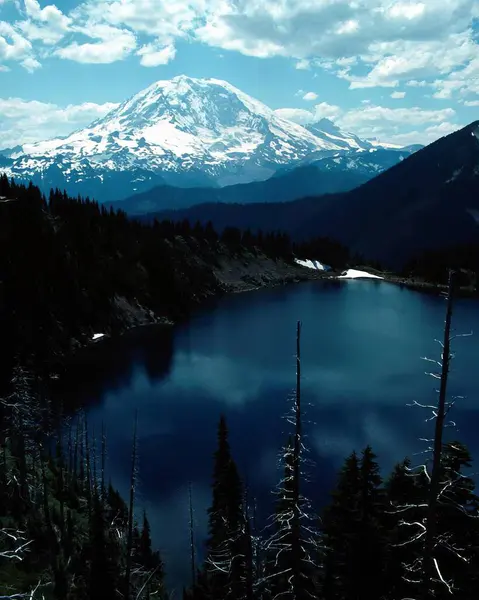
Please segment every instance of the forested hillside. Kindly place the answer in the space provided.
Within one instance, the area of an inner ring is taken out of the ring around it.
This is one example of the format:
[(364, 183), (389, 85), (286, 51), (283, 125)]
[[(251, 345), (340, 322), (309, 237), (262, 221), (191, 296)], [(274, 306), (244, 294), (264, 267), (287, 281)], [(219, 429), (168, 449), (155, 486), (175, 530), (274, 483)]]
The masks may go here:
[[(227, 227), (219, 237), (210, 224), (190, 226), (189, 222), (144, 224), (128, 220), (124, 213), (106, 210), (93, 202), (72, 199), (56, 190), (46, 200), (36, 188), (19, 186), (3, 177), (0, 181), (0, 285), (2, 317), (2, 388), (0, 409), (0, 600), (27, 598), (34, 600), (141, 600), (170, 597), (163, 578), (169, 567), (151, 545), (148, 516), (137, 512), (136, 493), (138, 474), (136, 423), (131, 436), (131, 494), (123, 500), (107, 480), (108, 430), (92, 431), (85, 413), (68, 414), (68, 401), (52, 403), (47, 377), (73, 345), (90, 339), (94, 331), (121, 331), (128, 326), (161, 318), (180, 319), (204, 297), (226, 291), (215, 273), (221, 260), (239, 258), (247, 262), (260, 255), (290, 263), (296, 251), (308, 257), (317, 254), (339, 268), (350, 259), (347, 249), (331, 240), (318, 239), (298, 248), (282, 233), (255, 233)], [(406, 459), (383, 480), (372, 448), (347, 456), (328, 507), (312, 506), (303, 495), (306, 439), (301, 404), (300, 328), (298, 323), (296, 392), (289, 421), (293, 424), (281, 455), (282, 480), (278, 483), (276, 509), (265, 528), (255, 520), (255, 506), (230, 451), (226, 421), (220, 419), (214, 465), (209, 527), (204, 564), (196, 559), (200, 543), (192, 527), (191, 581), (183, 596), (192, 600), (394, 600), (473, 599), (479, 596), (479, 502), (470, 473), (471, 457), (461, 442), (442, 438), (444, 419), (453, 405), (447, 401), (446, 385), (449, 331), (445, 331), (441, 391), (434, 436), (425, 425), (425, 437), (435, 441), (433, 468)], [(314, 469), (309, 470), (308, 479), (315, 481)]]
[[(179, 320), (204, 298), (227, 291), (220, 275), (228, 261), (240, 257), (246, 265), (262, 257), (281, 261), (291, 264), (291, 278), (311, 276), (306, 270), (293, 266), (293, 252), (302, 252), (301, 248), (293, 247), (288, 236), (273, 232), (252, 232), (228, 228), (219, 236), (210, 224), (155, 222), (149, 225), (129, 220), (123, 211), (112, 211), (90, 200), (72, 199), (58, 190), (51, 192), (47, 200), (33, 184), (27, 187), (10, 182), (6, 177), (0, 177), (0, 190), (0, 295), (2, 338), (2, 375), (8, 379), (12, 368), (17, 362), (41, 371), (49, 368), (74, 346), (90, 340), (94, 332), (120, 332), (130, 326), (166, 319)], [(316, 251), (324, 250), (325, 259), (342, 267), (348, 257), (347, 249), (328, 240), (315, 240)], [(278, 274), (278, 283), (284, 275)]]
[[(183, 591), (183, 600), (271, 600), (279, 598), (329, 600), (428, 600), (448, 598), (471, 600), (479, 593), (479, 501), (470, 472), (471, 456), (462, 442), (443, 438), (444, 420), (452, 405), (443, 394), (433, 412), (439, 416), (435, 425), (425, 424), (425, 454), (406, 459), (395, 466), (390, 475), (382, 476), (374, 450), (369, 446), (346, 457), (326, 507), (313, 505), (304, 495), (305, 480), (315, 483), (315, 466), (309, 461), (301, 394), (300, 347), (298, 334), (296, 391), (288, 415), (289, 433), (279, 459), (282, 475), (274, 492), (276, 500), (273, 514), (264, 525), (256, 520), (256, 502), (244, 482), (231, 451), (227, 424), (223, 416), (219, 420), (217, 449), (213, 457), (211, 503), (208, 512), (208, 535), (204, 551), (190, 516), (191, 555), (183, 558), (191, 564), (191, 582)], [(35, 600), (112, 600), (181, 597), (181, 590), (167, 590), (164, 580), (168, 567), (152, 546), (147, 515), (137, 510), (136, 486), (139, 479), (136, 420), (131, 437), (131, 492), (126, 504), (105, 477), (108, 452), (107, 431), (92, 431), (83, 412), (71, 419), (55, 410), (23, 369), (15, 369), (11, 395), (1, 402), (2, 424), (0, 463), (0, 587), (2, 600), (25, 597)], [(438, 449), (430, 462), (427, 444), (438, 441)], [(417, 419), (429, 416), (428, 407), (417, 405)], [(190, 489), (190, 515), (195, 513), (195, 491)]]

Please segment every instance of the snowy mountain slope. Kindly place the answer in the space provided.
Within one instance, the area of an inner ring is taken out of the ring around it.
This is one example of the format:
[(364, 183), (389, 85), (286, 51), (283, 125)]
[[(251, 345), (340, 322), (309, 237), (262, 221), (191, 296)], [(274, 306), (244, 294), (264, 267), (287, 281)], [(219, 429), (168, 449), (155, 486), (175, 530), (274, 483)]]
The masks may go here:
[(366, 151), (372, 149), (374, 145), (366, 140), (362, 140), (353, 133), (343, 131), (329, 119), (323, 118), (316, 122), (306, 125), (305, 128), (320, 139), (326, 142), (332, 142), (338, 145), (343, 150), (361, 150)]
[[(227, 203), (212, 203), (196, 205), (186, 209), (162, 211), (154, 215), (158, 219), (199, 221), (203, 223), (210, 221), (218, 232), (227, 226), (235, 226), (241, 229), (266, 230), (274, 223), (275, 228), (289, 233), (295, 241), (303, 241), (319, 236), (334, 239), (366, 257), (380, 261), (389, 268), (396, 270), (402, 269), (408, 260), (421, 255), (425, 250), (438, 250), (458, 245), (476, 244), (479, 237), (479, 120), (447, 136), (412, 154), (362, 185), (345, 193), (308, 197), (289, 202), (237, 204)], [(153, 215), (146, 215), (142, 220), (151, 222)]]
[(306, 128), (278, 116), (273, 110), (226, 82), (215, 79), (200, 79), (178, 76), (171, 80), (159, 81), (138, 93), (100, 119), (68, 136), (13, 148), (7, 153), (8, 161), (2, 168), (8, 175), (21, 179), (31, 179), (45, 191), (52, 186), (64, 187), (71, 193), (89, 194), (103, 201), (113, 200), (163, 184), (185, 187), (202, 186), (215, 187), (266, 179), (282, 168), (346, 152), (371, 150), (372, 144), (342, 131), (329, 121), (323, 120)]

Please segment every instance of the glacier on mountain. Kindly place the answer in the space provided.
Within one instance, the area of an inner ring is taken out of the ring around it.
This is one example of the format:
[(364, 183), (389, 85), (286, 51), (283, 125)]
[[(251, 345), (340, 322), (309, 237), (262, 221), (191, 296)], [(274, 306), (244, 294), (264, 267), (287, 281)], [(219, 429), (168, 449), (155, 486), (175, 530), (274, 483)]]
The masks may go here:
[(97, 196), (103, 201), (115, 199), (162, 184), (169, 184), (181, 187), (204, 186), (220, 186), (266, 179), (282, 168), (308, 161), (310, 157), (321, 158), (374, 149), (373, 144), (341, 131), (332, 122), (324, 120), (307, 128), (280, 117), (272, 110), (227, 82), (216, 79), (199, 79), (179, 75), (171, 80), (158, 81), (133, 96), (101, 118), (68, 136), (16, 147), (9, 153), (3, 171), (21, 180), (30, 179), (45, 191), (52, 187), (65, 187), (70, 193)]

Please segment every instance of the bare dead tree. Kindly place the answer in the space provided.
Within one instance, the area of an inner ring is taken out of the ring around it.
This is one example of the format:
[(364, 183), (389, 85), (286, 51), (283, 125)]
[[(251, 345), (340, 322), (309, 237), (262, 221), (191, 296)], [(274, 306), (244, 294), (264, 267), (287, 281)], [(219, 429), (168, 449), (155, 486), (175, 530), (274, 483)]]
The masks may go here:
[(65, 462), (64, 459), (63, 436), (63, 406), (61, 406), (57, 442), (57, 454), (59, 474), (59, 485), (60, 507), (60, 526), (62, 535), (64, 534), (65, 520), (65, 516), (64, 479), (64, 466)]
[(41, 599), (40, 598), (37, 593), (40, 587), (44, 587), (50, 584), (41, 584), (41, 579), (34, 588), (30, 592), (22, 593), (14, 593), (10, 595), (0, 595), (0, 600), (40, 600), (44, 600), (45, 597), (42, 595)]
[(85, 449), (86, 471), (86, 492), (88, 507), (89, 512), (91, 513), (92, 507), (92, 479), (91, 475), (90, 452), (90, 448), (88, 428), (88, 421), (86, 412), (84, 412), (84, 433)]
[(84, 433), (84, 415), (82, 410), (79, 414), (77, 426), (78, 430), (79, 446), (79, 476), (82, 488), (84, 488), (85, 482), (85, 447), (84, 442), (85, 438)]
[(101, 439), (101, 497), (103, 502), (105, 499), (105, 474), (106, 452), (106, 433), (104, 423), (102, 420)]
[(192, 496), (192, 485), (190, 481), (188, 485), (189, 501), (189, 519), (190, 541), (190, 561), (191, 569), (192, 587), (194, 587), (196, 580), (196, 551), (195, 547), (194, 526), (194, 518)]
[(138, 411), (136, 408), (135, 413), (133, 433), (131, 466), (130, 485), (129, 503), (128, 524), (127, 538), (126, 555), (126, 563), (124, 589), (124, 599), (129, 600), (130, 596), (130, 584), (132, 564), (133, 531), (134, 511), (134, 505), (137, 471), (137, 435)]
[(431, 595), (431, 582), (436, 572), (442, 580), (435, 556), (434, 548), (437, 536), (436, 516), (438, 498), (440, 490), (441, 459), (443, 446), (444, 423), (446, 415), (446, 394), (451, 356), (450, 349), (450, 335), (453, 304), (454, 282), (454, 272), (450, 270), (447, 300), (447, 305), (444, 332), (444, 339), (442, 345), (441, 368), (439, 398), (437, 407), (435, 424), (435, 428), (432, 466), (429, 485), (429, 494), (425, 535), (423, 566), (424, 571), (423, 594), (425, 600)]
[(300, 600), (304, 598), (318, 598), (318, 591), (315, 579), (319, 569), (316, 559), (319, 551), (319, 534), (315, 526), (318, 517), (312, 513), (309, 501), (301, 493), (300, 487), (302, 475), (301, 466), (305, 464), (305, 454), (307, 450), (303, 440), (301, 401), (301, 324), (298, 320), (296, 340), (296, 388), (292, 414), (287, 420), (295, 429), (280, 457), (280, 462), (284, 470), (284, 476), (275, 490), (278, 498), (276, 514), (271, 517), (266, 529), (271, 532), (263, 544), (263, 552), (266, 558), (264, 572), (258, 583), (259, 592), (275, 599)]
[[(412, 594), (426, 600), (434, 597), (437, 586), (442, 587), (448, 593), (453, 594), (455, 587), (453, 581), (446, 581), (441, 569), (438, 552), (441, 549), (451, 553), (460, 560), (468, 561), (463, 550), (454, 543), (452, 532), (438, 531), (438, 511), (443, 507), (457, 510), (466, 515), (463, 508), (452, 499), (452, 492), (459, 489), (463, 476), (458, 473), (450, 473), (444, 466), (443, 461), (445, 448), (444, 439), (444, 428), (456, 425), (453, 421), (447, 422), (447, 417), (457, 398), (447, 400), (447, 385), (451, 361), (454, 356), (451, 351), (451, 343), (454, 338), (472, 334), (451, 335), (455, 280), (454, 271), (449, 272), (446, 313), (443, 340), (437, 340), (441, 347), (441, 355), (439, 360), (423, 357), (423, 359), (439, 367), (439, 373), (433, 372), (425, 373), (440, 382), (437, 405), (431, 404), (424, 404), (414, 401), (411, 405), (431, 411), (431, 415), (425, 422), (435, 421), (434, 434), (433, 438), (420, 438), (429, 445), (422, 454), (432, 454), (432, 460), (411, 468), (407, 468), (408, 475), (422, 482), (419, 487), (425, 491), (420, 501), (392, 507), (391, 514), (397, 514), (399, 518), (399, 525), (411, 531), (411, 536), (398, 545), (416, 547), (415, 558), (409, 563), (403, 565), (405, 570), (404, 580), (412, 585)], [(413, 520), (407, 518), (411, 513), (415, 515)]]
[(72, 422), (73, 421), (69, 420), (68, 427), (68, 473), (69, 483), (72, 479), (73, 469), (73, 435)]
[(97, 459), (96, 442), (96, 438), (95, 429), (92, 425), (92, 461), (93, 465), (92, 478), (92, 490), (95, 497), (98, 493), (99, 487), (97, 479)]
[(79, 418), (76, 419), (75, 436), (73, 454), (73, 479), (75, 480), (77, 479), (78, 467), (79, 443), (80, 443), (80, 422)]

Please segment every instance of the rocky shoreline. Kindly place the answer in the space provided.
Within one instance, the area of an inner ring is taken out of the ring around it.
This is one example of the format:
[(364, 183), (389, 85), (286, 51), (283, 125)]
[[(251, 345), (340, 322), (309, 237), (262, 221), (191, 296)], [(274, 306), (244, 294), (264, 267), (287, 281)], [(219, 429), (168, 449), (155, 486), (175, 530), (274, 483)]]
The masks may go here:
[[(254, 256), (249, 255), (232, 259), (228, 258), (220, 259), (217, 267), (213, 268), (213, 273), (218, 283), (218, 288), (217, 292), (206, 291), (202, 297), (197, 298), (197, 305), (201, 304), (202, 299), (225, 294), (247, 292), (266, 287), (271, 287), (304, 281), (328, 278), (324, 272), (311, 270), (282, 260), (274, 260), (263, 255)], [(71, 354), (75, 354), (78, 350), (97, 343), (114, 335), (122, 335), (131, 330), (145, 326), (159, 325), (172, 326), (176, 322), (166, 316), (155, 314), (152, 310), (142, 305), (137, 301), (130, 301), (120, 296), (115, 296), (113, 302), (114, 327), (108, 325), (98, 332), (93, 330), (85, 331), (83, 337), (71, 339)], [(103, 334), (95, 339), (94, 335)]]
[[(247, 254), (236, 258), (227, 257), (219, 259), (217, 266), (213, 268), (213, 273), (218, 283), (217, 291), (206, 290), (202, 297), (195, 298), (199, 307), (202, 299), (225, 294), (247, 292), (263, 288), (315, 280), (337, 280), (341, 271), (323, 271), (312, 269), (282, 260), (275, 260), (264, 255)], [(103, 332), (87, 331), (81, 339), (72, 339), (71, 353), (113, 335), (122, 335), (132, 329), (144, 326), (159, 325), (172, 326), (176, 322), (166, 316), (158, 315), (137, 301), (131, 301), (116, 295), (113, 301), (115, 324), (114, 328), (107, 326)], [(444, 294), (447, 290), (447, 286), (418, 279), (406, 278), (366, 267), (357, 267), (380, 277), (384, 281), (423, 293), (438, 295)], [(457, 297), (478, 298), (479, 294), (475, 288), (462, 286), (457, 292)], [(104, 334), (95, 340), (94, 335), (98, 333)]]

